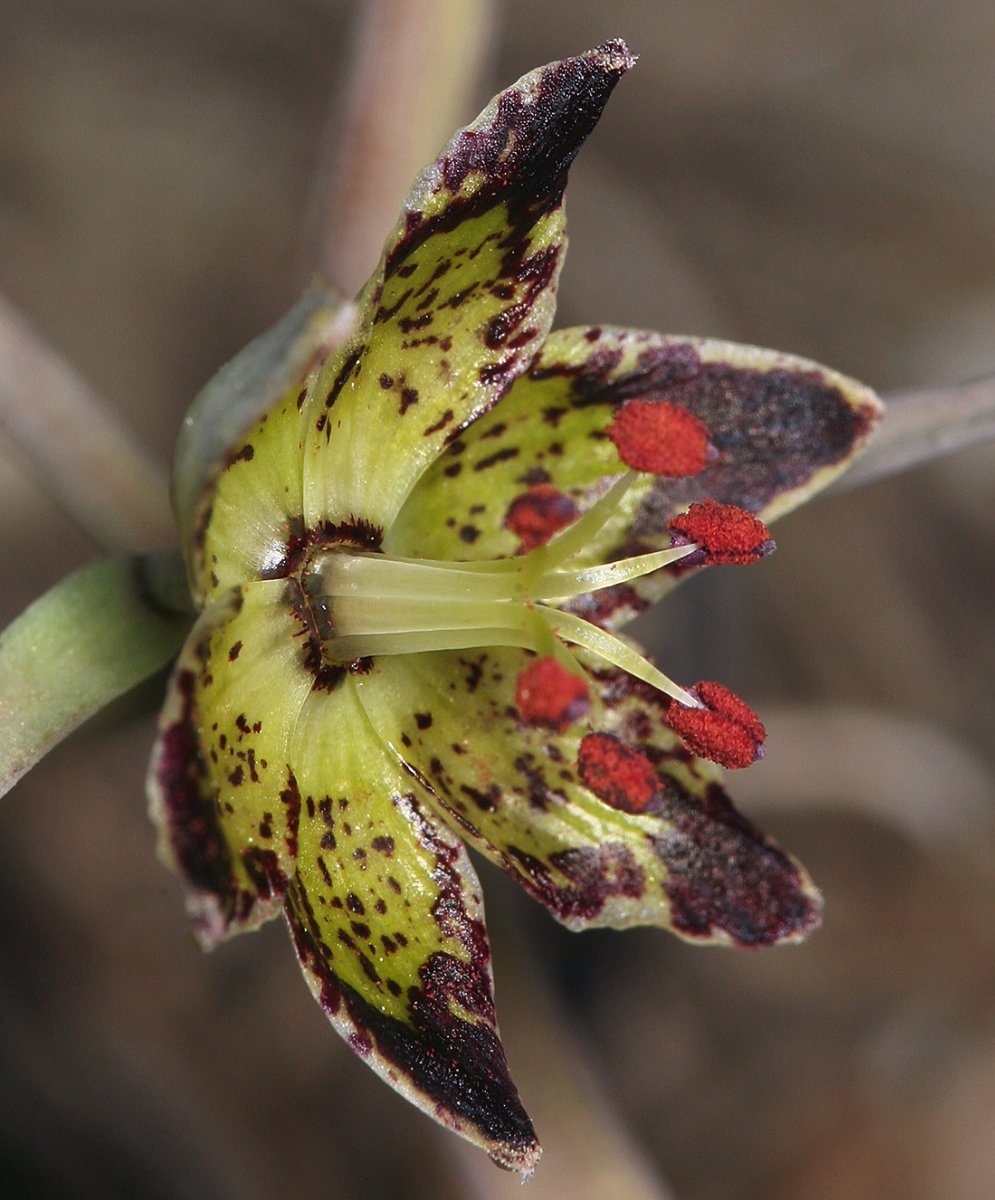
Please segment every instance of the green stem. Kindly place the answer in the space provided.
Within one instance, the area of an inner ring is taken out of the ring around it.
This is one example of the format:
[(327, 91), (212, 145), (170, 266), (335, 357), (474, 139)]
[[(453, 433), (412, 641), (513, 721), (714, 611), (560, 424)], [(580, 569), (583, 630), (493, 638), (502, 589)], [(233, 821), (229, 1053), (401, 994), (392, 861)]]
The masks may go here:
[(94, 713), (169, 663), (189, 631), (191, 617), (164, 611), (149, 590), (145, 561), (108, 559), (71, 574), (37, 600), (0, 635), (0, 796), (48, 751)]

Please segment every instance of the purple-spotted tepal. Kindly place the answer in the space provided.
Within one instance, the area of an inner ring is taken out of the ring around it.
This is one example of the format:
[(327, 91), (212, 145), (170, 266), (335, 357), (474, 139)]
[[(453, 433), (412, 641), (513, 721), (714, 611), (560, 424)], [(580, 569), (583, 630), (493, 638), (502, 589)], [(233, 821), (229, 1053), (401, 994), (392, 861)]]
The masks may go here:
[(185, 880), (198, 935), (205, 946), (284, 912), (310, 988), (336, 1029), (394, 1088), (510, 1168), (530, 1172), (540, 1150), (512, 1081), (498, 1035), (480, 888), (464, 842), (494, 861), (571, 929), (660, 924), (689, 939), (755, 946), (800, 939), (819, 922), (820, 900), (803, 869), (731, 808), (716, 765), (746, 766), (763, 752), (763, 725), (745, 703), (716, 682), (678, 686), (614, 631), (699, 565), (752, 562), (774, 548), (764, 522), (791, 509), (843, 470), (870, 432), (879, 409), (867, 389), (808, 361), (727, 343), (594, 326), (550, 332), (565, 243), (563, 200), (568, 167), (633, 58), (620, 41), (528, 74), (457, 135), (417, 181), (359, 304), (351, 340), (311, 368), (227, 450), (185, 523), (185, 556), (200, 616), (175, 669), (150, 771), (150, 790), (164, 855)]

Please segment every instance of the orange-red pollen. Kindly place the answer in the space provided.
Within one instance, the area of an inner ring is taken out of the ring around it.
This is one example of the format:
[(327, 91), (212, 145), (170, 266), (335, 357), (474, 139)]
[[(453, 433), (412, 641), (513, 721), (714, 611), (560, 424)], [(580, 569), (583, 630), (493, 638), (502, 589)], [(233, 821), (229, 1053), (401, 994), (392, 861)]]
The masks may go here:
[(695, 554), (683, 561), (681, 565), (726, 564), (743, 564), (757, 561), (774, 549), (774, 542), (764, 523), (752, 513), (739, 507), (710, 500), (691, 504), (687, 512), (679, 515), (668, 522), (668, 527), (674, 535), (672, 542), (677, 545), (693, 542), (698, 545), (701, 555)]
[(623, 462), (632, 469), (669, 477), (685, 477), (697, 475), (707, 466), (715, 452), (707, 426), (687, 410), (665, 402), (634, 399), (621, 406), (605, 432), (614, 443)]
[(581, 741), (578, 753), (578, 769), (583, 783), (603, 802), (616, 809), (630, 813), (644, 813), (660, 796), (660, 781), (650, 760), (643, 754), (611, 734), (594, 732), (586, 735)]
[(691, 708), (674, 701), (669, 704), (665, 717), (667, 723), (694, 754), (729, 768), (742, 768), (750, 765), (763, 756), (766, 732), (760, 719), (744, 701), (723, 685), (709, 681), (700, 681), (688, 690), (702, 702), (703, 708)]
[(548, 542), (554, 534), (572, 522), (578, 515), (577, 506), (571, 497), (549, 483), (536, 484), (514, 500), (509, 507), (504, 519), (504, 526), (520, 538), (524, 552)]
[(545, 657), (534, 660), (519, 673), (516, 686), (516, 705), (522, 720), (535, 725), (546, 727), (558, 733), (587, 713), (590, 707), (590, 698), (585, 680), (567, 670), (553, 658)]

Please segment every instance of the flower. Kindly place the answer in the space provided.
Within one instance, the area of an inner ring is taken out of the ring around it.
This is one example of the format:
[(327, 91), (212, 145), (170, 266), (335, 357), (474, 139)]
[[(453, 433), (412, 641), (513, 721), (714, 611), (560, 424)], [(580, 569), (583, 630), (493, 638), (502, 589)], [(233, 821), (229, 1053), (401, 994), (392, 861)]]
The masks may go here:
[(869, 391), (811, 362), (720, 342), (592, 326), (549, 333), (565, 246), (563, 198), (567, 169), (632, 57), (621, 41), (535, 71), (498, 96), (419, 178), (359, 304), (357, 330), (238, 439), (211, 479), (185, 533), (189, 578), (200, 616), (178, 660), (150, 767), (150, 795), (164, 857), (184, 879), (197, 933), (205, 947), (284, 911), (310, 988), (337, 1030), (396, 1089), (505, 1165), (528, 1173), (539, 1155), (535, 1134), (508, 1072), (496, 1025), (481, 893), (464, 842), (498, 864), (570, 928), (663, 924), (687, 939), (757, 945), (800, 939), (818, 923), (820, 900), (803, 869), (731, 808), (716, 763), (744, 767), (763, 752), (763, 726), (745, 702), (708, 680), (682, 688), (613, 631), (700, 565), (753, 562), (774, 548), (764, 521), (791, 508), (842, 470), (872, 429), (878, 406)]

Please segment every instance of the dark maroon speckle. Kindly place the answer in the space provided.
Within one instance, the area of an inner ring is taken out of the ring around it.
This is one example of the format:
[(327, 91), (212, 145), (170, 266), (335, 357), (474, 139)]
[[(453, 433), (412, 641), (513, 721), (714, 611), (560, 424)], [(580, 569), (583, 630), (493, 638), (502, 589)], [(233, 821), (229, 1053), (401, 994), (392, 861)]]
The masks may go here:
[[(509, 847), (508, 853), (515, 865), (515, 873), (524, 887), (562, 920), (591, 920), (601, 912), (609, 899), (618, 895), (634, 898), (642, 897), (646, 886), (645, 874), (626, 845), (608, 842), (597, 847), (584, 846), (551, 855), (549, 865), (514, 847)], [(567, 882), (562, 884), (556, 881), (549, 867), (554, 868), (566, 877)]]
[(715, 783), (709, 789), (704, 806), (675, 787), (660, 814), (673, 824), (675, 832), (653, 839), (654, 848), (668, 871), (663, 886), (671, 901), (674, 928), (691, 937), (708, 937), (721, 930), (741, 946), (762, 946), (816, 929), (821, 917), (819, 903), (803, 889), (799, 867), (734, 809), (722, 789)]

